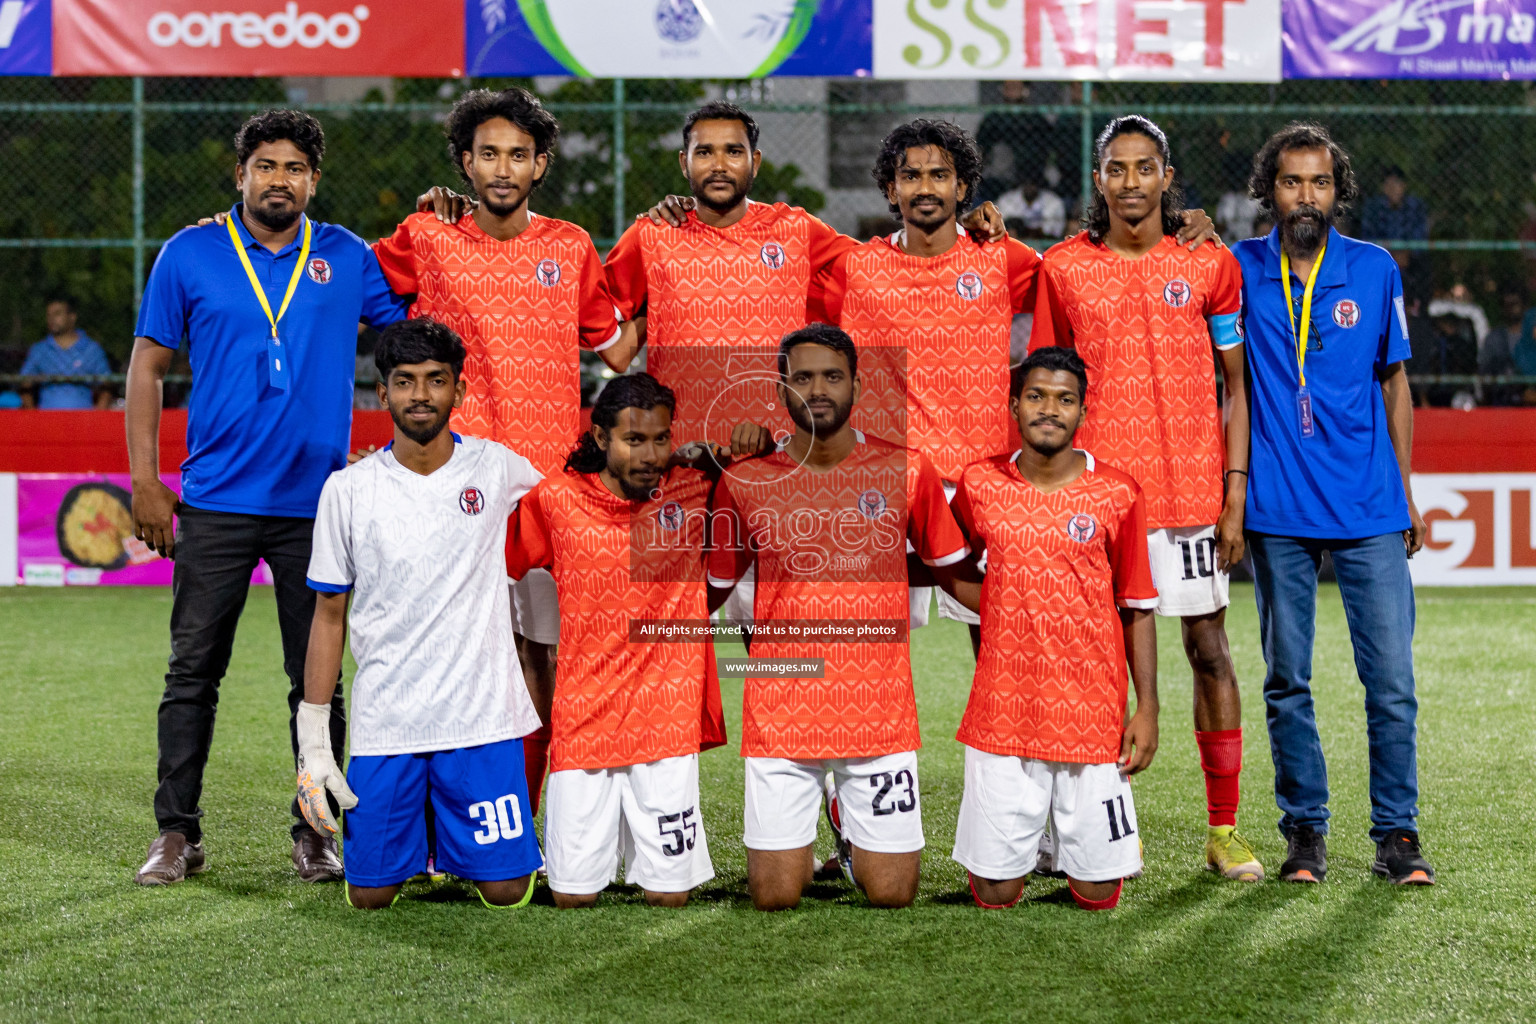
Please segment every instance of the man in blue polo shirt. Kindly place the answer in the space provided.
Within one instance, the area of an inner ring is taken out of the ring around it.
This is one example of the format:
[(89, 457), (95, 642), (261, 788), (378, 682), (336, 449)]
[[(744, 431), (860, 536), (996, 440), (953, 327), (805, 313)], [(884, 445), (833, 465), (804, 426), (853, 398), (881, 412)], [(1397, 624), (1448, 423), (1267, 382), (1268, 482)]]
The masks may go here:
[[(112, 370), (102, 346), (77, 328), (77, 315), (72, 300), (61, 296), (48, 301), (44, 311), (49, 336), (31, 346), (19, 373), (24, 376), (74, 376), (111, 374)], [(24, 400), (24, 406), (45, 410), (75, 410), (107, 407), (112, 397), (110, 389), (97, 388), (93, 399), (93, 387), (79, 383), (45, 383), (38, 387), (35, 399)]]
[(1289, 847), (1280, 875), (1287, 881), (1321, 882), (1326, 872), (1327, 776), (1310, 690), (1318, 571), (1324, 551), (1331, 555), (1346, 613), (1358, 675), (1365, 687), (1375, 872), (1399, 884), (1432, 884), (1435, 872), (1420, 850), (1417, 826), (1416, 713), (1412, 650), (1416, 606), (1407, 561), (1422, 545), (1425, 528), (1410, 491), (1412, 407), (1403, 361), (1410, 355), (1400, 275), (1392, 256), (1377, 246), (1344, 237), (1332, 227), (1334, 216), (1357, 194), (1348, 156), (1319, 124), (1293, 123), (1272, 136), (1256, 156), (1250, 190), (1277, 223), (1270, 235), (1240, 242), (1232, 248), (1243, 270), (1243, 319), (1250, 383), (1251, 432), (1246, 517), (1267, 675), (1264, 686), (1281, 828)]
[[(357, 322), (381, 329), (405, 316), (405, 303), (392, 293), (369, 246), (344, 228), (310, 221), (303, 212), (320, 178), (323, 132), (316, 119), (296, 111), (272, 110), (249, 119), (236, 135), (236, 185), (242, 196), (224, 223), (184, 229), (163, 246), (147, 283), (128, 377), (127, 424), (136, 533), (158, 553), (175, 559), (169, 671), (159, 711), (158, 786), (153, 804), (160, 832), (135, 880), (143, 884), (170, 884), (205, 869), (199, 804), (219, 691), (254, 567), (263, 558), (272, 570), (289, 692), (290, 727), (303, 694), (305, 661), (315, 598), (305, 579), (319, 494), (328, 475), (345, 465), (350, 431)], [(158, 436), (163, 378), (185, 337), (193, 375), (181, 500), (159, 480)], [(342, 877), (334, 839), (319, 836), (304, 822), (294, 800), (293, 863), (306, 882)], [(332, 703), (331, 737), (339, 760), (346, 730), (340, 694)]]

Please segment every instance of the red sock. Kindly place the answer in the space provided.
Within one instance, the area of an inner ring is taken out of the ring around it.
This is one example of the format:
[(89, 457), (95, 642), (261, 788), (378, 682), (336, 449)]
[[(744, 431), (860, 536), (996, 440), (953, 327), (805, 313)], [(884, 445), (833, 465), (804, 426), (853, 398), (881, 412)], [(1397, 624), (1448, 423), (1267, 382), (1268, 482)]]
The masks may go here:
[(525, 760), (525, 774), (527, 782), (530, 804), (530, 815), (536, 815), (540, 805), (541, 794), (547, 768), (547, 756), (550, 739), (550, 727), (544, 726), (533, 733), (523, 737)]
[(1023, 888), (1022, 884), (1018, 894), (1010, 902), (1003, 904), (990, 904), (982, 900), (977, 893), (974, 882), (974, 876), (968, 872), (968, 881), (973, 899), (978, 907), (985, 909), (1005, 909), (1013, 907), (1022, 897)]
[(1069, 884), (1069, 889), (1074, 900), (1083, 909), (1093, 911), (1113, 909), (1118, 904), (1123, 890), (1123, 878), (1117, 882), (1115, 890), (1110, 896), (1100, 900), (1092, 900), (1085, 897)]
[(1239, 797), (1239, 786), (1242, 761), (1242, 729), (1195, 732), (1206, 786), (1209, 822), (1211, 826), (1235, 826)]

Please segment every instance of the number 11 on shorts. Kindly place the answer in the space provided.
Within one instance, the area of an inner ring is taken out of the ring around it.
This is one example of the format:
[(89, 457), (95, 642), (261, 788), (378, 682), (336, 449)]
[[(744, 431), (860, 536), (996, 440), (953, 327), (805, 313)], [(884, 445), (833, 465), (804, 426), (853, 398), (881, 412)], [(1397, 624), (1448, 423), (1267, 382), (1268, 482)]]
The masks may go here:
[[(1110, 833), (1110, 842), (1114, 842), (1133, 834), (1135, 830), (1131, 827), (1125, 807), (1124, 796), (1120, 796), (1102, 801), (1107, 813)], [(1118, 800), (1118, 821), (1116, 811), (1116, 804)]]

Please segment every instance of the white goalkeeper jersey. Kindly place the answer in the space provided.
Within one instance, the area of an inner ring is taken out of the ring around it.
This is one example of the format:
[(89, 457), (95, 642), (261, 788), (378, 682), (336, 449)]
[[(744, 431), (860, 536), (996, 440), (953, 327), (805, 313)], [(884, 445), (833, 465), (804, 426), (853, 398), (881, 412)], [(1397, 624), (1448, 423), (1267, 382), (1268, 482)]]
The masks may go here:
[(473, 746), (525, 736), (540, 726), (526, 687), (514, 644), (505, 555), (508, 516), (541, 477), (527, 459), (492, 441), (457, 435), (450, 460), (427, 477), (403, 467), (389, 448), (332, 474), (324, 485), (318, 508), (308, 580), (314, 590), (333, 593), (353, 592), (349, 621), (356, 672), (348, 703), (352, 755), (406, 754)]

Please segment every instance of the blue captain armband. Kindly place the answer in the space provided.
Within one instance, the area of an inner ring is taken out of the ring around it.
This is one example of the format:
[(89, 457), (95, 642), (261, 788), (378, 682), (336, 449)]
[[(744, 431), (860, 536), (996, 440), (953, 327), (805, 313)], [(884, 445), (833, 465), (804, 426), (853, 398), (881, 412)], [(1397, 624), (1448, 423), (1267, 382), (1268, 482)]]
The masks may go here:
[(1244, 343), (1241, 325), (1242, 312), (1216, 315), (1209, 318), (1209, 328), (1212, 341), (1217, 349), (1225, 350)]

